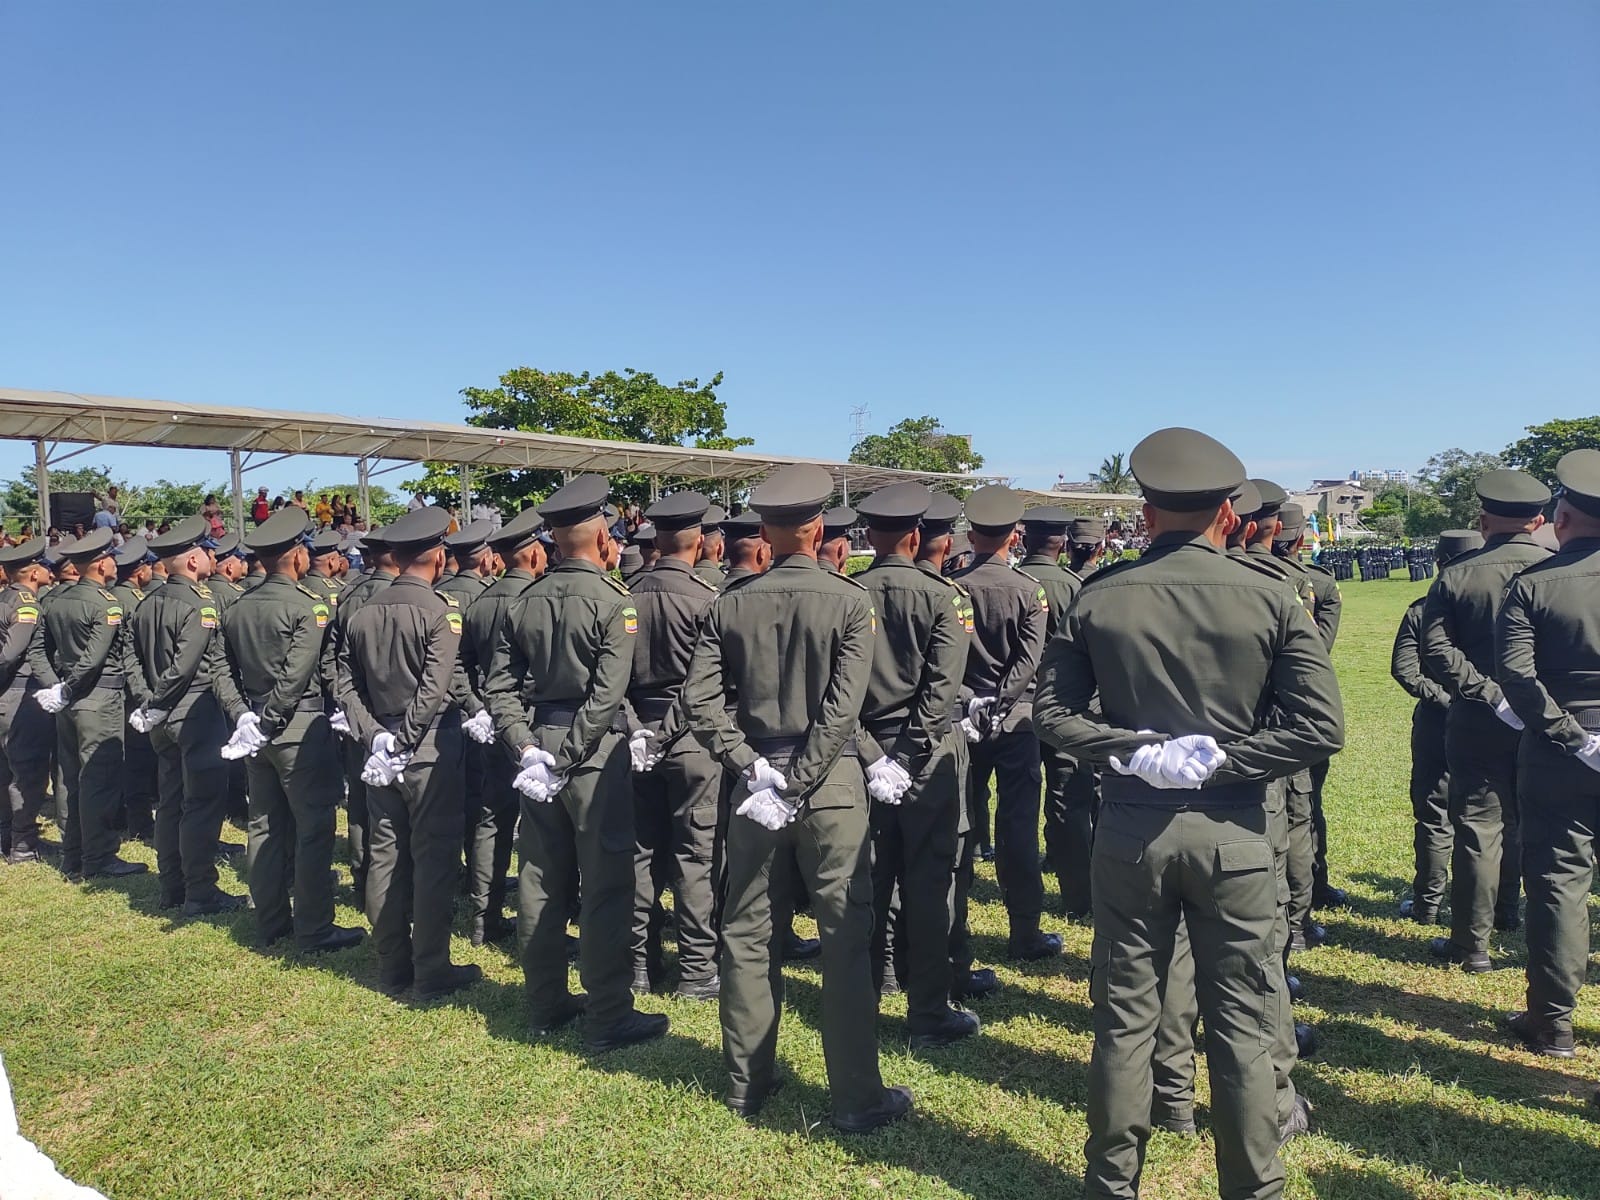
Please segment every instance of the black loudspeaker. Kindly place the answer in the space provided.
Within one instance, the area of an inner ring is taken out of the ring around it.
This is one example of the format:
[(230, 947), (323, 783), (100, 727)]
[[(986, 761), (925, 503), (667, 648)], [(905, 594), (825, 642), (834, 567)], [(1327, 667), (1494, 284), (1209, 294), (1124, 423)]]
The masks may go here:
[(49, 524), (64, 534), (70, 534), (75, 525), (81, 524), (86, 532), (91, 529), (97, 506), (94, 494), (72, 492), (60, 493), (52, 492), (49, 500), (50, 518)]

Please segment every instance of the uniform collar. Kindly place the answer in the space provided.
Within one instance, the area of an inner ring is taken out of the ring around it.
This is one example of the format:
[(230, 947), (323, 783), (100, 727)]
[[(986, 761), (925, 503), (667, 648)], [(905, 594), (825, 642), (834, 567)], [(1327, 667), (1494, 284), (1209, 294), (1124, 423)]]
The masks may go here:
[(1218, 549), (1202, 532), (1172, 531), (1158, 535), (1152, 539), (1150, 547), (1151, 551), (1193, 547), (1203, 549), (1212, 553), (1221, 553)]
[(786, 569), (813, 570), (822, 570), (821, 565), (818, 560), (807, 555), (799, 553), (794, 553), (775, 558), (771, 565), (770, 570)]
[(603, 574), (602, 569), (595, 564), (585, 559), (575, 558), (564, 558), (558, 565), (550, 570), (557, 572), (568, 571), (584, 571), (596, 574)]
[(909, 556), (898, 554), (892, 554), (879, 558), (875, 558), (869, 569), (878, 569), (885, 566), (915, 567), (917, 565)]
[(432, 591), (435, 585), (431, 585), (415, 576), (401, 574), (394, 577), (390, 585), (391, 587), (405, 585), (414, 586)]
[(1027, 555), (1022, 561), (1020, 565), (1024, 566), (1033, 565), (1047, 565), (1057, 567), (1061, 565), (1058, 557), (1052, 556), (1046, 552), (1038, 552)]
[(511, 567), (503, 574), (502, 579), (508, 579), (512, 578), (521, 579), (525, 579), (530, 582), (536, 582), (538, 577), (534, 575), (532, 571), (519, 567)]
[(1573, 555), (1590, 553), (1600, 549), (1600, 536), (1571, 539), (1560, 548), (1559, 553)]
[(654, 571), (658, 570), (677, 571), (682, 573), (691, 574), (695, 573), (696, 567), (689, 564), (678, 558), (662, 556), (649, 570)]
[(1534, 546), (1538, 545), (1530, 534), (1523, 532), (1509, 534), (1495, 534), (1486, 539), (1484, 548), (1488, 549), (1507, 544)]

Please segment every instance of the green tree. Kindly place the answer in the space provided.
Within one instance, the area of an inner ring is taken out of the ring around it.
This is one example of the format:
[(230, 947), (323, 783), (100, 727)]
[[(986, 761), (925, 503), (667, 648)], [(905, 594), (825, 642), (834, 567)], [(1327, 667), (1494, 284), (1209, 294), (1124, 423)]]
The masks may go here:
[(963, 474), (980, 468), (985, 460), (972, 449), (970, 437), (946, 431), (935, 416), (904, 419), (882, 435), (868, 435), (855, 444), (849, 455), (849, 462), (892, 469)]
[(1481, 474), (1505, 466), (1499, 456), (1482, 452), (1468, 452), (1459, 448), (1452, 448), (1430, 458), (1418, 476), (1419, 485), (1439, 500), (1448, 521), (1444, 528), (1476, 528), (1481, 508), (1474, 484)]
[(123, 490), (122, 514), (130, 522), (153, 518), (158, 520), (193, 515), (200, 511), (206, 495), (215, 495), (225, 514), (224, 519), (231, 520), (231, 499), (227, 489), (220, 485), (212, 485), (202, 482), (178, 483), (162, 478), (150, 484), (130, 487)]
[(1558, 419), (1526, 427), (1527, 436), (1509, 445), (1501, 457), (1505, 465), (1526, 471), (1553, 488), (1557, 485), (1554, 466), (1565, 453), (1577, 449), (1600, 449), (1600, 416)]
[(1361, 524), (1366, 528), (1385, 537), (1398, 538), (1404, 533), (1406, 512), (1409, 504), (1408, 488), (1400, 484), (1386, 483), (1378, 488), (1374, 495), (1372, 504), (1360, 514)]
[[(724, 379), (720, 371), (703, 385), (696, 378), (666, 385), (652, 374), (629, 369), (600, 374), (556, 372), (520, 367), (501, 375), (498, 387), (462, 389), (469, 410), (468, 423), (477, 427), (710, 449), (733, 449), (753, 443), (751, 439), (727, 436), (725, 403), (715, 394)], [(473, 494), (514, 513), (524, 500), (545, 496), (563, 481), (559, 471), (531, 470), (474, 475)], [(420, 492), (440, 503), (454, 503), (459, 496), (459, 476), (456, 464), (429, 463), (424, 476), (402, 483), (405, 492)], [(613, 476), (614, 495), (623, 501), (644, 502), (650, 493), (647, 475)]]
[(1450, 523), (1450, 514), (1437, 496), (1425, 491), (1413, 491), (1404, 515), (1404, 533), (1412, 539), (1430, 539), (1436, 537), (1445, 530), (1453, 527)]
[[(52, 493), (88, 492), (101, 499), (106, 496), (110, 487), (117, 486), (122, 501), (128, 489), (124, 481), (112, 478), (109, 466), (86, 466), (82, 467), (53, 469), (48, 473)], [(37, 522), (39, 515), (39, 499), (34, 473), (30, 468), (11, 480), (0, 481), (0, 504), (8, 516), (18, 521)]]
[(1126, 452), (1117, 452), (1104, 459), (1098, 470), (1090, 474), (1090, 481), (1103, 492), (1122, 494), (1130, 494), (1137, 491), (1137, 483), (1125, 464)]

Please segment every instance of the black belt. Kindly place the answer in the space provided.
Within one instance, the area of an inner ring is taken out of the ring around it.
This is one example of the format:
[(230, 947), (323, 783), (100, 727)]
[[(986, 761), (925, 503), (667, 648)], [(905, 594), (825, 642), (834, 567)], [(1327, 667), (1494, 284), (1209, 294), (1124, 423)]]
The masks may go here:
[(120, 691), (124, 689), (125, 683), (124, 676), (120, 674), (112, 675), (102, 674), (93, 685), (94, 688)]
[[(577, 706), (554, 704), (539, 704), (534, 707), (532, 724), (536, 726), (553, 726), (569, 728), (574, 724), (579, 710)], [(609, 727), (613, 732), (627, 733), (626, 717), (619, 706)]]
[(664, 721), (671, 710), (677, 702), (677, 696), (661, 698), (657, 697), (631, 699), (631, 703), (635, 713), (642, 722), (657, 723)]
[(868, 733), (876, 740), (892, 739), (901, 736), (905, 731), (909, 717), (899, 716), (864, 721), (863, 724)]
[[(770, 760), (775, 757), (782, 758), (792, 758), (806, 745), (809, 739), (803, 736), (796, 737), (754, 738), (747, 739), (748, 744), (761, 756)], [(841, 752), (841, 757), (859, 758), (860, 754), (858, 744), (852, 735), (847, 739)]]
[(1172, 809), (1215, 809), (1260, 806), (1266, 803), (1268, 786), (1265, 781), (1249, 780), (1195, 789), (1158, 789), (1137, 778), (1105, 770), (1100, 778), (1102, 800), (1106, 802)]
[(1587, 709), (1569, 710), (1573, 718), (1579, 726), (1589, 731), (1600, 732), (1600, 708), (1585, 708)]
[[(298, 712), (313, 712), (320, 713), (324, 711), (324, 703), (320, 697), (305, 697), (296, 702), (293, 711)], [(249, 699), (249, 706), (252, 712), (259, 716), (265, 711), (267, 699)], [(397, 725), (400, 718), (395, 718)]]

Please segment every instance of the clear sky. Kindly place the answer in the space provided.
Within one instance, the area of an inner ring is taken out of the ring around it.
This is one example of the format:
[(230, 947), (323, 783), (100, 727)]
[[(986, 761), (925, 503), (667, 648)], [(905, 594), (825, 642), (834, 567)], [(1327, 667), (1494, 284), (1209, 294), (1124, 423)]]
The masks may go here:
[[(873, 431), (925, 412), (974, 437), (989, 466), (1033, 487), (1083, 477), (1104, 456), (1163, 424), (1190, 423), (1228, 440), (1253, 470), (1291, 482), (1363, 468), (1415, 467), (1441, 447), (1499, 450), (1530, 422), (1600, 409), (1600, 5), (1579, 2), (926, 3), (103, 3), (11, 0), (0, 12), (0, 384), (451, 421), (465, 416), (456, 392), (518, 364), (573, 370), (636, 367), (672, 380), (724, 371), (731, 428), (775, 452), (846, 455), (854, 406), (868, 406)], [(137, 476), (225, 477), (221, 456), (98, 455)], [(262, 473), (271, 486), (354, 477), (346, 464), (307, 459)], [(0, 476), (32, 462), (27, 444), (0, 443)]]

